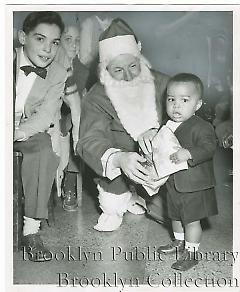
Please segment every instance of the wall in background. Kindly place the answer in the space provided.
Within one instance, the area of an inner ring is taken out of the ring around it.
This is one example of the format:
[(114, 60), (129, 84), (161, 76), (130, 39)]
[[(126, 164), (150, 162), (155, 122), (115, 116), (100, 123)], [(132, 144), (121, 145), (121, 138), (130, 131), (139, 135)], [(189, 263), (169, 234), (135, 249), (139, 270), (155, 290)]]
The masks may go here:
[[(97, 15), (101, 18), (106, 17), (121, 17), (131, 26), (138, 38), (142, 42), (143, 53), (150, 62), (154, 68), (171, 75), (181, 72), (189, 72), (197, 74), (204, 81), (205, 91), (205, 95), (210, 105), (215, 104), (218, 100), (231, 98), (232, 80), (232, 63), (233, 59), (232, 48), (233, 39), (232, 20), (232, 12), (209, 12), (205, 11), (199, 12), (184, 11), (178, 12), (163, 12), (159, 11), (153, 12), (145, 11), (147, 12), (128, 11), (126, 12), (98, 11), (90, 12), (73, 11), (61, 13), (65, 22), (70, 23), (78, 21), (80, 22), (90, 16)], [(29, 12), (14, 12), (14, 27), (18, 29), (21, 28), (23, 20)]]

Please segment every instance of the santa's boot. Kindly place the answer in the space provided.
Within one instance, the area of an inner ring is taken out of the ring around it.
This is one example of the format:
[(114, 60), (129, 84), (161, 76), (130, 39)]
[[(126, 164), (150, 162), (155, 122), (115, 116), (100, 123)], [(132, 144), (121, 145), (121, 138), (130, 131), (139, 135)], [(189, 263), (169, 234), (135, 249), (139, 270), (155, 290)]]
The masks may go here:
[(99, 217), (97, 225), (94, 226), (94, 230), (95, 229), (99, 231), (113, 231), (119, 228), (122, 222), (124, 213), (126, 212), (132, 195), (129, 191), (122, 194), (118, 195), (112, 193), (106, 192), (98, 185), (97, 187), (99, 191), (99, 198), (100, 208), (101, 208), (103, 212)]

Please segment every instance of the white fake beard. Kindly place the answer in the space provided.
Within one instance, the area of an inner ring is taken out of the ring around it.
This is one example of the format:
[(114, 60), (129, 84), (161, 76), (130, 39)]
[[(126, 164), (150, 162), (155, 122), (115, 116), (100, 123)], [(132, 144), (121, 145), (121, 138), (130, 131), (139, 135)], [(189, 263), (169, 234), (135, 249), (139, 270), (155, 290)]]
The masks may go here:
[(139, 75), (131, 81), (123, 81), (125, 80), (118, 81), (111, 77), (109, 73), (106, 69), (102, 69), (100, 73), (100, 79), (105, 88), (107, 96), (111, 101), (123, 126), (130, 136), (136, 141), (139, 135), (151, 128), (159, 126), (156, 105), (154, 78), (149, 69), (145, 64), (141, 62), (141, 71)]

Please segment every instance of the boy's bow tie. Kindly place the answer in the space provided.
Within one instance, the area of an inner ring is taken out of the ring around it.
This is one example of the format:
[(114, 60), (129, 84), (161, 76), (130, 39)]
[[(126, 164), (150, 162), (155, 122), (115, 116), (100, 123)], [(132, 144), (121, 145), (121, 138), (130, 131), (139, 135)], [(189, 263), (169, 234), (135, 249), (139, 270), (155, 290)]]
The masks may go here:
[(47, 74), (47, 70), (44, 68), (29, 66), (21, 66), (20, 68), (25, 74), (27, 76), (32, 72), (34, 72), (39, 76), (44, 79), (45, 79)]

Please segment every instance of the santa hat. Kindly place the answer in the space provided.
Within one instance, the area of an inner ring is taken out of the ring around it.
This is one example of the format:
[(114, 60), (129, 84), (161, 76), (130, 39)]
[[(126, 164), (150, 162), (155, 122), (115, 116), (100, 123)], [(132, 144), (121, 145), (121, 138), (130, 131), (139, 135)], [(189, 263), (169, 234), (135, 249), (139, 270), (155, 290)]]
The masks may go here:
[(130, 54), (136, 57), (140, 57), (141, 53), (141, 43), (137, 41), (133, 31), (126, 22), (119, 18), (115, 18), (112, 22), (108, 28), (100, 35), (99, 42), (99, 55), (100, 63), (106, 67), (112, 59), (122, 54)]

